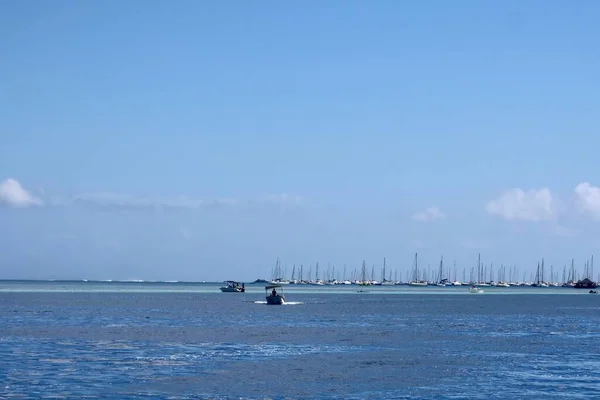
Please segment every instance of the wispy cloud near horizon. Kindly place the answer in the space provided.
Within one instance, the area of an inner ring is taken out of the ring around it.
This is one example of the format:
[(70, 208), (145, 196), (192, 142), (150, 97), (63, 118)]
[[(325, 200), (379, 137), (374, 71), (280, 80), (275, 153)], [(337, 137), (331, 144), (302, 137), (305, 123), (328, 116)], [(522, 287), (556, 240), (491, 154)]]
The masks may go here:
[(41, 206), (45, 203), (41, 199), (32, 195), (26, 190), (22, 186), (19, 181), (9, 178), (0, 183), (0, 203), (3, 203), (13, 207), (24, 208), (32, 206)]
[(238, 198), (222, 198), (202, 199), (185, 196), (169, 197), (145, 197), (113, 192), (89, 192), (72, 195), (45, 196), (45, 191), (40, 188), (40, 194), (46, 198), (37, 197), (24, 189), (20, 182), (9, 177), (0, 183), (0, 204), (5, 204), (14, 207), (22, 208), (45, 205), (57, 207), (79, 205), (109, 209), (187, 209), (192, 210), (210, 208), (251, 208), (259, 206), (290, 207), (302, 208), (307, 204), (304, 197), (283, 193), (266, 195), (255, 198), (242, 199)]
[(418, 221), (427, 222), (444, 219), (446, 218), (446, 215), (440, 211), (440, 209), (436, 206), (428, 207), (426, 211), (416, 213), (412, 215), (412, 219)]
[(171, 197), (140, 197), (127, 194), (108, 192), (89, 192), (67, 197), (54, 197), (49, 200), (49, 205), (60, 206), (79, 205), (103, 208), (104, 209), (166, 209), (195, 210), (209, 208), (244, 208), (259, 205), (286, 206), (301, 207), (306, 203), (301, 197), (284, 194), (266, 196), (255, 199), (234, 199), (230, 198), (198, 199), (185, 196)]

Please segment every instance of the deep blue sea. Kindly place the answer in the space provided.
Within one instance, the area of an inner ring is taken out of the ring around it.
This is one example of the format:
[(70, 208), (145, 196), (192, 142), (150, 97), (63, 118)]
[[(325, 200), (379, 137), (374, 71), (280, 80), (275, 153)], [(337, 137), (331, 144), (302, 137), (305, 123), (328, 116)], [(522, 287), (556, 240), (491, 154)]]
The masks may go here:
[(600, 396), (600, 325), (600, 295), (589, 295), (586, 290), (537, 288), (485, 288), (484, 294), (469, 294), (467, 288), (446, 288), (372, 287), (359, 294), (359, 287), (285, 287), (285, 294), (291, 305), (271, 306), (259, 303), (264, 300), (264, 287), (249, 285), (247, 293), (220, 293), (217, 284), (182, 284), (59, 282), (0, 282), (0, 398), (47, 398), (274, 399), (512, 399), (591, 398)]

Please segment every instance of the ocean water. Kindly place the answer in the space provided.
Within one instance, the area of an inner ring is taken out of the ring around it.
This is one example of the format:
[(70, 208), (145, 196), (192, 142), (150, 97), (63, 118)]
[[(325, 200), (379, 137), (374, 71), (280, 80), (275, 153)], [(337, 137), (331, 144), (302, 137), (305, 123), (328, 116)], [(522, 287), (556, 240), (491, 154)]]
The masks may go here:
[(422, 399), (592, 398), (600, 395), (599, 324), (600, 296), (573, 289), (524, 288), (485, 288), (484, 294), (468, 294), (467, 288), (369, 288), (359, 294), (357, 287), (285, 287), (285, 295), (294, 305), (264, 306), (264, 288), (249, 284), (247, 293), (219, 293), (217, 284), (188, 284), (45, 282), (0, 282), (0, 398), (50, 398), (271, 399)]

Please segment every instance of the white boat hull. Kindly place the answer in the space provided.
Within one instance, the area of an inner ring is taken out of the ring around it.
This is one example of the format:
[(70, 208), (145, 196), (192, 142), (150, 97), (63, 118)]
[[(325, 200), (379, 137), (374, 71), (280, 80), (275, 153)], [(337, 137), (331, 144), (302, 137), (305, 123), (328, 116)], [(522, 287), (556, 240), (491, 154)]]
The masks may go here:
[(243, 291), (239, 288), (227, 287), (222, 287), (219, 289), (223, 292), (241, 292)]

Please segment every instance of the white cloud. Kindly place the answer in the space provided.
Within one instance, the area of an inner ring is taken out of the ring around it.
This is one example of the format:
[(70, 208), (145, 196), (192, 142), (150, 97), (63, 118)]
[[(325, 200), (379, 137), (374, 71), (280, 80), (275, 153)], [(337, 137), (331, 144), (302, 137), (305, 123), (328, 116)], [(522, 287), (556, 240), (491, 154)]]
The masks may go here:
[(281, 194), (271, 195), (265, 196), (259, 200), (259, 202), (266, 203), (282, 204), (295, 205), (303, 205), (303, 199), (298, 196), (294, 196), (283, 193)]
[(24, 189), (20, 183), (16, 180), (9, 178), (0, 183), (0, 203), (4, 203), (14, 207), (26, 207), (39, 205), (43, 205), (42, 200), (33, 196)]
[(575, 189), (576, 200), (577, 204), (582, 211), (587, 213), (596, 219), (600, 219), (600, 188), (592, 186), (587, 182), (585, 182), (577, 185)]
[(412, 219), (420, 221), (432, 221), (446, 218), (446, 215), (440, 211), (438, 207), (434, 206), (430, 207), (426, 210), (427, 211), (415, 213), (412, 217)]
[(303, 203), (301, 197), (284, 194), (267, 196), (258, 199), (250, 200), (220, 198), (216, 199), (196, 199), (185, 196), (181, 196), (172, 198), (160, 198), (140, 197), (124, 194), (109, 192), (94, 192), (78, 194), (70, 198), (51, 198), (49, 202), (53, 205), (65, 205), (78, 204), (106, 208), (131, 209), (142, 209), (146, 208), (155, 209), (196, 209), (212, 207), (248, 207), (260, 205), (275, 206), (301, 206)]
[(544, 188), (537, 190), (530, 190), (526, 192), (518, 188), (505, 191), (498, 199), (488, 202), (485, 208), (487, 212), (493, 215), (497, 215), (509, 220), (542, 221), (551, 220), (556, 217), (556, 205), (552, 195), (548, 188)]
[(111, 206), (127, 208), (163, 207), (182, 208), (198, 208), (207, 202), (198, 200), (194, 200), (183, 196), (176, 198), (167, 199), (138, 197), (126, 194), (122, 194), (109, 192), (94, 192), (92, 193), (85, 193), (74, 196), (69, 202), (101, 206)]

